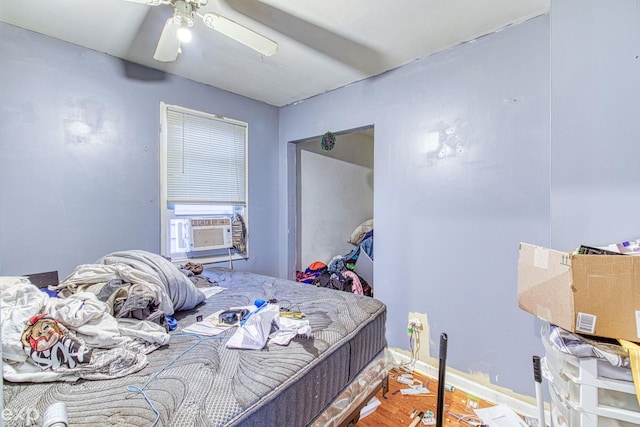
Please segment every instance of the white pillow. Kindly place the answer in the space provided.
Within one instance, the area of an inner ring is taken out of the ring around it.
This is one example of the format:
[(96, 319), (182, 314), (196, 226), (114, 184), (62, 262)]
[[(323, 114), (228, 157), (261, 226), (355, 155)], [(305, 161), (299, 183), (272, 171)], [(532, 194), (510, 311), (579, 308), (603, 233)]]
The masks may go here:
[(373, 229), (373, 218), (365, 221), (355, 228), (351, 234), (347, 241), (355, 246), (359, 245), (366, 234)]

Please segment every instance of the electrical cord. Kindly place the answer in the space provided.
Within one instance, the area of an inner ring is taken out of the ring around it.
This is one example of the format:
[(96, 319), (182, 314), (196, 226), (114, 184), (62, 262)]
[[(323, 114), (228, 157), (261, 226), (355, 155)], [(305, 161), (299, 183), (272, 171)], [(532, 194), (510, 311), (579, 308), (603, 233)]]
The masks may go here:
[(411, 358), (409, 361), (400, 363), (399, 368), (408, 372), (412, 373), (415, 368), (415, 364), (417, 360), (420, 347), (419, 332), (414, 328), (410, 328), (409, 338), (409, 342), (411, 353)]
[(155, 373), (146, 381), (142, 387), (139, 387), (135, 385), (127, 385), (126, 390), (132, 393), (141, 394), (152, 410), (155, 413), (156, 417), (151, 426), (152, 427), (156, 426), (160, 418), (160, 413), (153, 403), (149, 396), (147, 394), (145, 390), (151, 382), (155, 380), (158, 376), (167, 369), (181, 357), (196, 347), (203, 341), (213, 339), (224, 339), (228, 338), (226, 334), (222, 336), (211, 336), (203, 337), (202, 335), (182, 332), (171, 334), (171, 338), (178, 337), (195, 337), (199, 339), (196, 342), (188, 348), (177, 355), (161, 369)]
[(460, 426), (462, 421), (465, 425), (475, 426), (482, 426), (482, 420), (478, 417), (474, 415), (470, 414), (456, 414), (449, 411), (448, 412), (449, 415), (456, 419), (456, 426)]
[(295, 311), (302, 312), (299, 303), (295, 303), (288, 300), (280, 300), (276, 302), (280, 304), (280, 311), (284, 311), (286, 312), (291, 311)]

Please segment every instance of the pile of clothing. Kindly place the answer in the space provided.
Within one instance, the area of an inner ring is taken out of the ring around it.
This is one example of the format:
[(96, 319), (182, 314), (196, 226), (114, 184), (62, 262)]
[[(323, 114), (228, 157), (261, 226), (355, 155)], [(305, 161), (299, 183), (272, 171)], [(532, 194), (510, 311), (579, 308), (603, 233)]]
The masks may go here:
[(109, 306), (90, 292), (78, 292), (66, 298), (51, 297), (23, 277), (1, 277), (0, 284), (2, 344), (3, 376), (6, 381), (22, 382), (74, 381), (80, 378), (89, 379), (105, 379), (121, 377), (138, 371), (147, 365), (146, 354), (169, 342), (169, 336), (164, 327), (156, 323), (127, 318), (117, 319), (111, 315)]
[(365, 221), (355, 228), (346, 241), (356, 246), (349, 254), (334, 257), (327, 265), (320, 261), (316, 261), (312, 263), (306, 268), (304, 272), (296, 271), (296, 282), (315, 284), (317, 286), (330, 288), (353, 293), (361, 295), (372, 296), (373, 292), (372, 288), (363, 277), (355, 272), (355, 266), (360, 256), (361, 252), (365, 252), (370, 260), (373, 260), (373, 238), (374, 232), (373, 227), (374, 225), (373, 218)]
[(171, 316), (176, 311), (192, 309), (203, 301), (205, 296), (188, 274), (198, 271), (195, 265), (189, 264), (182, 271), (168, 260), (160, 255), (141, 250), (130, 250), (108, 254), (92, 264), (84, 264), (79, 266), (57, 286), (51, 286), (50, 289), (58, 292), (58, 296), (67, 297), (80, 292), (91, 292), (108, 305), (115, 318), (132, 318), (151, 321), (163, 325), (167, 316)]
[(336, 257), (327, 265), (321, 262), (317, 261), (313, 263), (307, 268), (303, 274), (298, 274), (297, 279), (298, 282), (307, 283), (322, 287), (368, 296), (373, 296), (373, 291), (371, 287), (362, 276), (358, 275), (353, 269), (355, 265), (354, 261), (340, 257)]
[[(189, 276), (162, 256), (144, 251), (137, 250), (112, 253), (91, 264), (82, 264), (59, 284), (41, 290), (25, 277), (0, 277), (1, 323), (1, 336), (4, 380), (16, 382), (74, 381), (78, 379), (105, 379), (121, 377), (141, 370), (147, 363), (146, 355), (169, 341), (167, 319), (176, 311), (193, 309), (205, 299), (204, 293)], [(189, 274), (198, 269), (190, 265)]]
[(298, 271), (296, 273), (296, 281), (302, 283), (306, 283), (310, 284), (314, 282), (317, 277), (321, 275), (323, 271), (326, 271), (327, 267), (325, 263), (318, 261), (312, 263), (306, 268), (304, 272)]

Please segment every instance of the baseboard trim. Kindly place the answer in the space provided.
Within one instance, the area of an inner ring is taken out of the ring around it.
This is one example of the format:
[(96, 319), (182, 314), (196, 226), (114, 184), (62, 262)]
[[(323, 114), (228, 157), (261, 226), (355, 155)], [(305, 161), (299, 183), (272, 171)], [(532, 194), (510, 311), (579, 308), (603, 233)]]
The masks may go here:
[[(536, 419), (538, 418), (538, 410), (536, 405), (516, 397), (478, 383), (456, 373), (455, 371), (447, 369), (446, 374), (446, 383), (452, 386), (483, 400), (497, 404), (504, 404), (520, 415)], [(438, 367), (419, 360), (415, 362), (415, 370), (431, 378), (438, 379)], [(410, 362), (410, 358), (394, 349), (390, 347), (389, 351), (392, 357), (399, 363)], [(550, 417), (548, 408), (545, 408), (545, 422), (549, 423)]]

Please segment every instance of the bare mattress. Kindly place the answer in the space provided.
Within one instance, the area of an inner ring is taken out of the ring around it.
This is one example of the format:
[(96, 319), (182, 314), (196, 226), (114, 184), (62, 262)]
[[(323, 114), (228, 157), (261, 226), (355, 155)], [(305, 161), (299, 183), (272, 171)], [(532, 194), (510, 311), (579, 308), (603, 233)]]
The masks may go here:
[[(80, 380), (72, 382), (32, 383), (3, 383), (4, 410), (11, 414), (37, 412), (41, 415), (47, 407), (57, 401), (66, 402), (69, 426), (277, 426), (304, 426), (318, 423), (361, 373), (383, 353), (386, 344), (385, 335), (386, 308), (384, 304), (372, 298), (261, 275), (224, 269), (207, 269), (203, 273), (226, 290), (208, 298), (194, 309), (177, 313), (178, 329), (172, 333), (169, 343), (148, 354), (148, 365), (134, 374), (110, 380)], [(276, 299), (281, 306), (299, 308), (310, 322), (312, 337), (308, 339), (294, 339), (286, 347), (268, 342), (262, 350), (228, 349), (226, 343), (234, 330), (212, 337), (183, 334), (180, 329), (195, 323), (198, 316), (206, 317), (223, 309), (251, 304), (257, 299)], [(29, 425), (29, 416), (5, 418), (5, 426)]]

